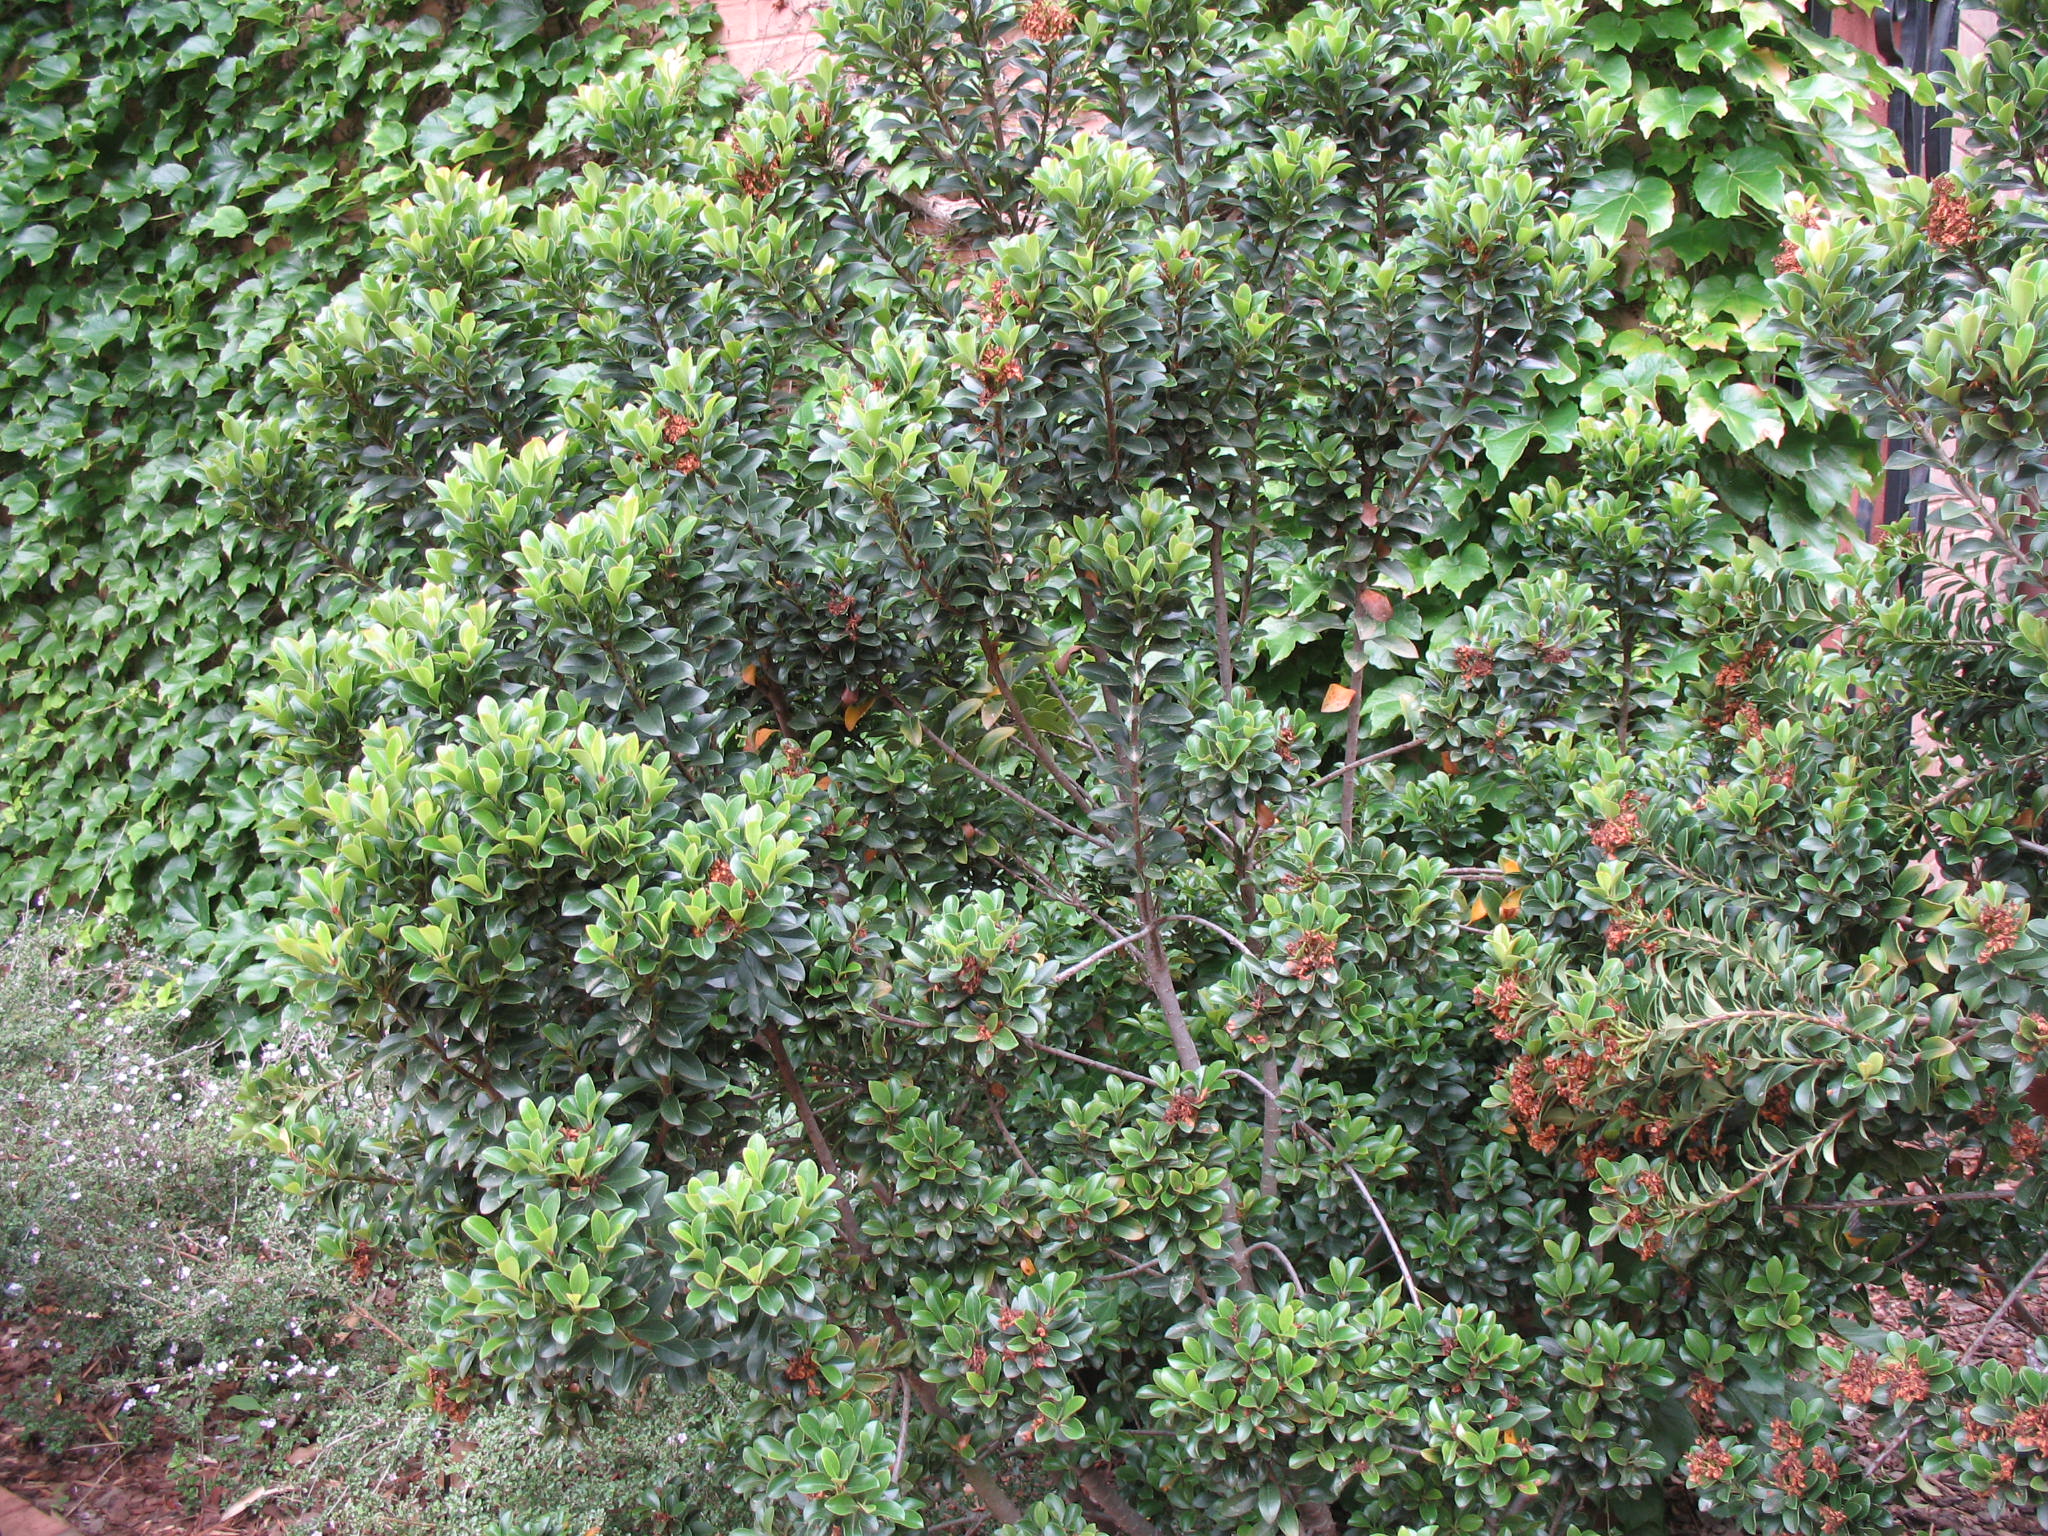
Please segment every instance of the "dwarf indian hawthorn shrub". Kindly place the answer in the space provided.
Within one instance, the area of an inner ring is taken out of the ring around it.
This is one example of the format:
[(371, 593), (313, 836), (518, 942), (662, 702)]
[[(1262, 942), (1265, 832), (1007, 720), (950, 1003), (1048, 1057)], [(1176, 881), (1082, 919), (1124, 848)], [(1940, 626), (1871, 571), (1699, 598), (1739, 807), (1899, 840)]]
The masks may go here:
[[(1865, 1327), (1871, 1281), (2017, 1276), (2041, 1143), (2024, 1103), (2043, 963), (2012, 800), (1962, 799), (1916, 733), (1926, 690), (1874, 641), (1901, 558), (1779, 552), (1701, 476), (1701, 434), (1640, 389), (1578, 424), (1560, 474), (1486, 509), (1483, 450), (1587, 338), (1614, 251), (1571, 209), (1622, 115), (1578, 51), (1576, 13), (1313, 5), (1282, 26), (1166, 0), (1094, 8), (846, 0), (823, 20), (828, 59), (809, 82), (766, 87), (715, 145), (681, 132), (671, 73), (590, 91), (584, 104), (602, 161), (524, 223), (489, 182), (445, 174), (395, 214), (382, 261), (291, 352), (295, 412), (235, 425), (208, 471), (221, 502), (378, 577), (350, 623), (280, 643), (253, 709), (268, 740), (267, 847), (299, 873), (266, 972), (309, 1050), (251, 1079), (247, 1122), (338, 1255), (399, 1249), (443, 1278), (419, 1391), (441, 1413), (508, 1394), (571, 1423), (712, 1368), (748, 1383), (757, 1415), (742, 1478), (762, 1526), (847, 1536), (986, 1514), (1007, 1531), (1580, 1531), (1654, 1519), (1676, 1475), (1757, 1531), (1875, 1524), (1959, 1420), (1963, 1363)], [(1423, 571), (1481, 534), (1494, 581), (1462, 612), (1425, 608)], [(321, 1105), (328, 1077), (383, 1085), (383, 1114)], [(409, 386), (409, 369), (461, 378), (460, 410)], [(1930, 1226), (1922, 1197), (1961, 1195), (1964, 1219)], [(1875, 1425), (1885, 1457), (1847, 1443), (1852, 1416)]]

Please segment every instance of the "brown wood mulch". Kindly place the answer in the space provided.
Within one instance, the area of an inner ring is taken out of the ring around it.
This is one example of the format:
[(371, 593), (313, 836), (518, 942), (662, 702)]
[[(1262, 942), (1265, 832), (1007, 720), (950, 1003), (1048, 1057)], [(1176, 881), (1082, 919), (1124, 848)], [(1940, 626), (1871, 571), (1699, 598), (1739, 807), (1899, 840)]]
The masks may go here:
[(237, 1510), (234, 1506), (247, 1491), (222, 1481), (232, 1469), (218, 1465), (174, 1468), (175, 1449), (167, 1443), (124, 1449), (115, 1422), (96, 1405), (82, 1414), (101, 1434), (55, 1455), (38, 1445), (9, 1409), (49, 1392), (49, 1356), (66, 1345), (60, 1331), (38, 1319), (0, 1323), (0, 1487), (57, 1524), (36, 1529), (18, 1509), (11, 1517), (0, 1508), (0, 1536), (180, 1536), (280, 1536), (288, 1521), (259, 1503)]

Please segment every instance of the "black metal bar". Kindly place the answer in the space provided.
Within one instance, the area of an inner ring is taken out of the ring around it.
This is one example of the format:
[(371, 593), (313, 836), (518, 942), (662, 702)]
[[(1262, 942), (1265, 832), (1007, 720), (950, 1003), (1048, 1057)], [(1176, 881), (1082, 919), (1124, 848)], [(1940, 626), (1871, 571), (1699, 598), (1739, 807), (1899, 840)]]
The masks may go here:
[[(1924, 77), (1942, 66), (1944, 54), (1959, 44), (1960, 0), (1891, 0), (1891, 5), (1874, 13), (1880, 54), (1895, 67)], [(1900, 145), (1904, 174), (1932, 178), (1944, 174), (1952, 165), (1952, 130), (1937, 126), (1948, 115), (1942, 102), (1922, 106), (1906, 91), (1897, 91), (1888, 101), (1888, 121)], [(1926, 499), (1911, 499), (1911, 493), (1926, 481), (1925, 467), (1911, 470), (1892, 468), (1885, 473), (1881, 521), (1887, 525), (1909, 519), (1915, 532), (1925, 533)], [(1886, 458), (1906, 447), (1902, 439), (1887, 439)]]

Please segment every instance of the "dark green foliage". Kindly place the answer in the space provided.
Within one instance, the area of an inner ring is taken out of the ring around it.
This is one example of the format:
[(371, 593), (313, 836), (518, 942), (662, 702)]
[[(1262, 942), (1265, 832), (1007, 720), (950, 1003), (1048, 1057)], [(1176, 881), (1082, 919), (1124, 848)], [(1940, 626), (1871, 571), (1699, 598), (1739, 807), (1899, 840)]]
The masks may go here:
[[(1008, 8), (846, 0), (823, 20), (833, 57), (810, 82), (765, 89), (717, 145), (663, 127), (673, 76), (593, 92), (590, 131), (617, 156), (525, 221), (491, 184), (442, 174), (400, 216), (374, 270), (292, 350), (293, 410), (236, 426), (207, 471), (223, 505), (378, 585), (345, 623), (281, 643), (261, 692), (268, 849), (298, 880), (266, 951), (296, 1056), (251, 1078), (247, 1124), (335, 1253), (402, 1254), (441, 1279), (420, 1394), (443, 1411), (509, 1397), (573, 1424), (719, 1368), (748, 1384), (758, 1420), (741, 1482), (764, 1528), (863, 1536), (957, 1518), (971, 1499), (1014, 1532), (1557, 1532), (1655, 1525), (1674, 1476), (1755, 1531), (1822, 1534), (1883, 1521), (1914, 1473), (1972, 1459), (1964, 1412), (2018, 1443), (2042, 1389), (1869, 1328), (1869, 1285), (2016, 1279), (2041, 1239), (2031, 1081), (2048, 936), (2029, 904), (2040, 806), (2033, 385), (2019, 264), (1977, 277), (2016, 318), (1883, 309), (1923, 359), (1879, 391), (1990, 390), (1932, 432), (2010, 498), (1990, 640), (1958, 645), (1957, 545), (1784, 551), (1726, 414), (1681, 413), (1657, 370), (1603, 382), (1593, 356), (1617, 245), (1579, 215), (1627, 114), (1594, 74), (1577, 13), (1311, 5), (1279, 28), (1169, 0)], [(1841, 363), (1810, 317), (1887, 293), (1830, 251), (1906, 260), (1848, 215), (1817, 220), (1783, 289), (1812, 399)], [(1539, 484), (1502, 497), (1489, 447), (1544, 431), (1541, 379), (1587, 386)], [(359, 1087), (349, 1104), (309, 1096), (307, 1075)], [(1931, 1224), (1921, 1196), (1978, 1196)]]
[[(290, 0), (85, 0), (11, 5), (0, 25), (5, 134), (0, 149), (0, 669), (0, 889), (129, 916), (157, 943), (180, 942), (263, 900), (267, 882), (250, 837), (256, 791), (238, 715), (253, 659), (280, 624), (346, 607), (354, 590), (255, 523), (226, 523), (198, 504), (190, 465), (222, 412), (278, 398), (261, 368), (360, 268), (376, 210), (417, 183), (419, 163), (459, 164), (558, 185), (561, 172), (541, 173), (563, 140), (548, 103), (653, 44), (685, 44), (708, 31), (709, 11), (519, 0), (431, 8), (384, 3), (323, 7)], [(712, 79), (707, 103), (729, 98), (731, 86)]]

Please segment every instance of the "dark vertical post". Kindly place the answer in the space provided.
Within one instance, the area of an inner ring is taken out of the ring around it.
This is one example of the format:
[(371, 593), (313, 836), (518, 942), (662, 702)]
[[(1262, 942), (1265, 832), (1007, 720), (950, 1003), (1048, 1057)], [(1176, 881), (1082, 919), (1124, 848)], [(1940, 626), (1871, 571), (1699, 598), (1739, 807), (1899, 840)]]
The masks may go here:
[[(1957, 46), (1959, 34), (1959, 0), (1896, 0), (1875, 14), (1880, 53), (1893, 66), (1923, 77), (1941, 66), (1944, 54)], [(1888, 106), (1888, 122), (1900, 144), (1904, 174), (1933, 178), (1947, 172), (1952, 160), (1952, 131), (1939, 125), (1948, 114), (1943, 103), (1921, 105), (1907, 91), (1893, 93)], [(1915, 532), (1925, 532), (1925, 502), (1911, 494), (1927, 479), (1925, 467), (1910, 470), (1887, 469), (1883, 499), (1883, 523), (1888, 524), (1910, 517)], [(1887, 442), (1887, 457), (1901, 444), (1898, 439)]]

